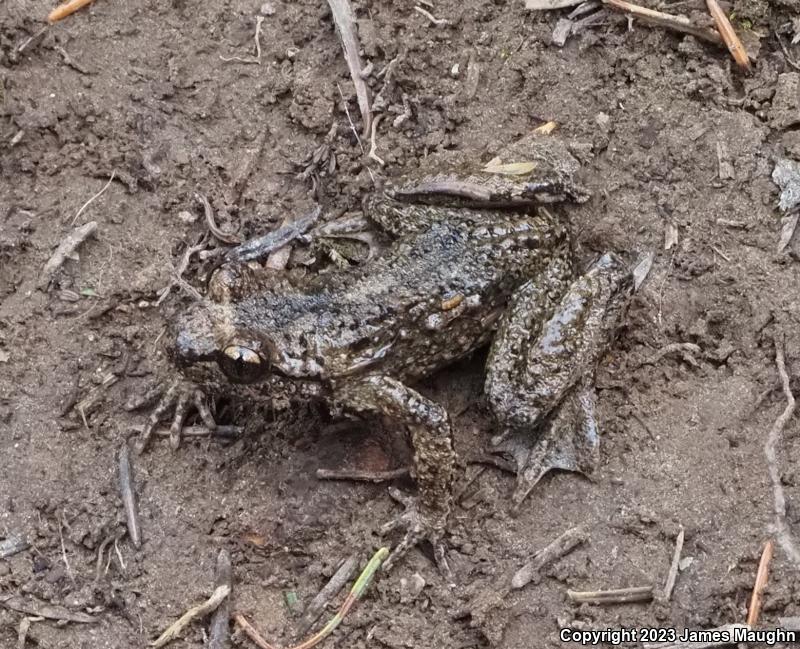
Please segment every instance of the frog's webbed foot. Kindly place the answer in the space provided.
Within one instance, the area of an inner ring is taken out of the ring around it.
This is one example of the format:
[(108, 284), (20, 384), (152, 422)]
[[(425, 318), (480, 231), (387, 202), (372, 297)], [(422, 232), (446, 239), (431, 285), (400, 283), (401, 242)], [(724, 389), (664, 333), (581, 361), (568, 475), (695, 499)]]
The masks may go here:
[(449, 416), (443, 408), (395, 379), (386, 376), (374, 375), (349, 384), (336, 391), (336, 401), (346, 409), (359, 413), (380, 414), (408, 428), (411, 434), (414, 451), (414, 473), (419, 489), (419, 497), (402, 496), (397, 490), (390, 490), (390, 494), (406, 506), (406, 511), (383, 529), (387, 533), (395, 529), (404, 529), (406, 533), (385, 564), (387, 568), (392, 565), (412, 547), (421, 541), (428, 540), (433, 544), (437, 564), (448, 579), (450, 575), (445, 558), (443, 537), (453, 498), (452, 492), (455, 468), (455, 456), (452, 446)]
[(552, 469), (578, 472), (588, 476), (593, 472), (598, 460), (599, 440), (598, 427), (594, 409), (595, 395), (592, 387), (583, 387), (566, 397), (549, 420), (545, 422), (539, 436), (531, 435), (530, 431), (510, 431), (493, 441), (492, 452), (511, 456), (516, 467), (516, 485), (512, 496), (513, 510), (517, 509), (543, 476)]
[(176, 381), (169, 386), (151, 413), (136, 444), (136, 450), (141, 453), (147, 446), (157, 426), (169, 411), (175, 409), (169, 429), (169, 436), (170, 446), (174, 449), (178, 448), (186, 419), (192, 405), (197, 411), (203, 423), (210, 431), (214, 431), (217, 426), (208, 404), (206, 395), (196, 385), (182, 381)]
[(504, 432), (496, 443), (496, 451), (510, 454), (517, 464), (518, 480), (513, 500), (516, 508), (546, 472), (553, 468), (590, 473), (597, 458), (598, 434), (594, 411), (593, 377), (597, 363), (607, 349), (625, 310), (632, 285), (630, 272), (623, 262), (613, 255), (605, 255), (582, 276), (570, 284), (559, 301), (553, 301), (554, 287), (566, 285), (563, 270), (556, 261), (546, 270), (544, 279), (523, 285), (515, 295), (493, 342), (487, 371), (486, 392), (495, 415)]

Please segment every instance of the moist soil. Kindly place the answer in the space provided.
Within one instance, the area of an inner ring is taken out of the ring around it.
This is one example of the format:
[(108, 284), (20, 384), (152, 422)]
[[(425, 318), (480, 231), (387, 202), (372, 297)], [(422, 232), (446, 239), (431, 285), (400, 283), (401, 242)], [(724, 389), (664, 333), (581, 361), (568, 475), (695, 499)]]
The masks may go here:
[[(576, 260), (582, 265), (611, 249), (633, 264), (651, 253), (653, 267), (634, 298), (619, 337), (596, 374), (603, 437), (599, 466), (591, 479), (567, 472), (548, 475), (515, 514), (509, 505), (514, 476), (473, 463), (495, 431), (480, 389), (484, 354), (467, 359), (421, 386), (452, 413), (462, 483), (472, 479), (450, 518), (447, 540), (455, 588), (438, 573), (424, 544), (375, 582), (326, 647), (560, 647), (559, 628), (710, 627), (744, 620), (761, 550), (774, 531), (773, 495), (763, 448), (768, 431), (786, 404), (776, 369), (776, 341), (785, 346), (789, 376), (800, 377), (798, 242), (778, 253), (781, 219), (771, 172), (778, 157), (800, 159), (799, 45), (791, 45), (800, 5), (795, 1), (740, 0), (726, 7), (755, 58), (751, 74), (741, 72), (723, 48), (607, 13), (558, 48), (551, 39), (555, 23), (570, 11), (526, 12), (521, 1), (441, 0), (421, 5), (447, 24), (435, 25), (406, 2), (356, 2), (359, 34), (379, 115), (373, 160), (328, 4), (254, 0), (216, 3), (100, 0), (41, 33), (50, 2), (5, 0), (0, 7), (0, 539), (22, 533), (32, 547), (0, 561), (0, 593), (93, 615), (94, 624), (32, 621), (25, 646), (142, 648), (187, 608), (209, 597), (219, 549), (232, 553), (235, 606), (279, 647), (298, 641), (301, 610), (351, 553), (362, 563), (384, 542), (377, 531), (400, 510), (383, 485), (316, 480), (317, 468), (376, 470), (405, 466), (409, 449), (401, 432), (373, 424), (342, 427), (314, 404), (271, 411), (233, 398), (216, 402), (219, 417), (245, 427), (238, 439), (187, 438), (175, 452), (163, 436), (133, 458), (143, 540), (138, 550), (123, 533), (125, 520), (117, 484), (117, 452), (142, 427), (149, 411), (128, 412), (124, 405), (174, 375), (163, 349), (166, 326), (192, 296), (178, 289), (157, 305), (185, 251), (209, 231), (195, 193), (208, 195), (220, 229), (255, 237), (322, 204), (326, 218), (359, 209), (361, 198), (378, 184), (416, 170), (432, 154), (449, 150), (477, 162), (552, 119), (583, 164), (592, 200), (561, 210), (573, 229)], [(566, 592), (664, 584), (680, 527), (685, 530), (682, 567), (670, 599), (610, 606), (571, 603)], [(759, 624), (774, 628), (779, 616), (800, 615), (798, 566), (777, 546)], [(580, 523), (588, 530), (588, 541), (546, 567), (525, 588), (496, 596), (497, 584), (559, 535)], [(778, 449), (790, 531), (798, 527), (800, 445), (793, 418)], [(46, 261), (73, 227), (91, 221), (98, 228), (48, 283), (40, 277)], [(0, 605), (0, 647), (14, 647), (23, 614)], [(708, 23), (704, 2), (691, 0), (658, 7)], [(206, 641), (206, 623), (192, 623), (172, 647), (202, 647)], [(196, 256), (183, 277), (204, 290)], [(255, 60), (254, 33), (260, 19), (260, 65)], [(227, 246), (211, 236), (204, 248)]]

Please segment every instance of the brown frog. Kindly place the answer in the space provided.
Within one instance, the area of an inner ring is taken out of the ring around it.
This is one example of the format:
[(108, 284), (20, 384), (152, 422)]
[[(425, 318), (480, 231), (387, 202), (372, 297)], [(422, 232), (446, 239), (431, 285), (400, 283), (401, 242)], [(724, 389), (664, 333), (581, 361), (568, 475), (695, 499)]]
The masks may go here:
[[(583, 201), (587, 195), (573, 179), (580, 165), (554, 137), (530, 136), (505, 149), (488, 172), (461, 167), (451, 173), (408, 182), (365, 200), (365, 215), (394, 238), (385, 253), (357, 267), (330, 270), (297, 282), (266, 280), (243, 261), (231, 261), (215, 272), (206, 300), (191, 305), (177, 322), (171, 353), (187, 377), (206, 387), (226, 381), (242, 385), (245, 394), (262, 399), (289, 394), (296, 399), (322, 399), (336, 412), (386, 416), (409, 431), (414, 450), (413, 470), (420, 496), (406, 500), (406, 511), (385, 529), (401, 526), (406, 534), (389, 559), (389, 564), (420, 539), (431, 540), (439, 566), (446, 570), (443, 533), (452, 502), (455, 462), (448, 412), (412, 388), (414, 382), (490, 343), (484, 391), (500, 430), (494, 445), (514, 457), (519, 475), (514, 500), (518, 505), (543, 474), (552, 468), (587, 471), (592, 467), (598, 440), (592, 386), (594, 369), (619, 323), (632, 286), (630, 271), (618, 257), (607, 253), (579, 277), (572, 268), (568, 232), (561, 219), (536, 206), (566, 200)], [(176, 440), (192, 395), (207, 425), (215, 424), (197, 391), (179, 398), (176, 391), (153, 413), (145, 437), (172, 401), (178, 400), (173, 428)]]

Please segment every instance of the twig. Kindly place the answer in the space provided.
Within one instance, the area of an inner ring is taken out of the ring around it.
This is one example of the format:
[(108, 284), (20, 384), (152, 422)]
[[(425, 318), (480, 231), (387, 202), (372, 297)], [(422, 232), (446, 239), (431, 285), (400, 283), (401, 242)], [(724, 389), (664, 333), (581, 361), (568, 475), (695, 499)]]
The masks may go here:
[(443, 19), (438, 19), (432, 14), (428, 11), (419, 6), (415, 6), (414, 10), (429, 20), (433, 24), (437, 26), (446, 26), (451, 24), (449, 20)]
[(405, 477), (410, 474), (410, 470), (407, 466), (392, 470), (371, 472), (355, 470), (351, 471), (347, 470), (341, 470), (319, 469), (316, 472), (316, 478), (323, 480), (345, 480), (369, 482), (383, 482)]
[(781, 333), (775, 340), (777, 370), (780, 377), (787, 404), (784, 410), (774, 422), (768, 434), (764, 447), (770, 479), (772, 484), (774, 509), (776, 519), (777, 539), (779, 544), (796, 566), (800, 569), (800, 553), (796, 546), (786, 519), (786, 505), (777, 455), (777, 447), (781, 439), (783, 430), (795, 411), (795, 398), (791, 391), (789, 377), (786, 369), (783, 345), (784, 338)]
[(29, 629), (32, 622), (44, 621), (44, 617), (23, 617), (20, 621), (18, 630), (17, 649), (24, 649)]
[(671, 343), (664, 346), (650, 358), (642, 362), (639, 367), (646, 365), (654, 365), (667, 355), (678, 352), (684, 360), (697, 368), (698, 363), (691, 354), (700, 354), (702, 350), (699, 346), (693, 343)]
[[(229, 629), (230, 615), (230, 598), (226, 598), (219, 606), (214, 613), (210, 624), (208, 649), (225, 649), (228, 645), (230, 633)], [(215, 576), (215, 587), (226, 586), (232, 591), (233, 579), (230, 553), (224, 548), (219, 551), (216, 563)]]
[(774, 544), (771, 538), (764, 545), (754, 584), (747, 617), (747, 623), (751, 628), (757, 625), (762, 603), (762, 595), (768, 581), (769, 571), (769, 567), (773, 554)]
[(204, 602), (187, 610), (176, 622), (171, 625), (154, 641), (148, 645), (157, 648), (164, 646), (176, 638), (191, 621), (197, 617), (203, 616), (215, 610), (227, 597), (231, 591), (229, 585), (222, 585), (217, 587), (211, 596)]
[(726, 261), (730, 263), (732, 261), (730, 257), (723, 252), (717, 247), (713, 245), (711, 246), (710, 246), (712, 250), (713, 251)]
[[(206, 436), (222, 438), (235, 438), (241, 435), (243, 431), (243, 427), (234, 425), (217, 425), (214, 430), (202, 425), (191, 425), (183, 428), (181, 431), (181, 437), (199, 437)], [(154, 433), (163, 437), (168, 437), (171, 433), (168, 428), (157, 428)]]
[(787, 64), (796, 71), (800, 71), (800, 65), (792, 59), (788, 51), (788, 50), (779, 34), (775, 31), (775, 36), (781, 49), (784, 54)]
[(76, 581), (67, 557), (64, 539), (63, 536), (63, 525), (64, 527), (63, 512), (59, 519), (59, 532), (60, 542), (62, 554), (62, 558), (68, 575), (71, 580), (75, 585)]
[(264, 16), (259, 15), (257, 19), (254, 38), (257, 53), (255, 57), (245, 58), (237, 56), (227, 57), (220, 55), (220, 59), (225, 62), (238, 62), (246, 64), (254, 64), (259, 65), (261, 64), (262, 54), (260, 40), (262, 25), (265, 19)]
[[(359, 576), (342, 605), (332, 619), (317, 633), (305, 641), (289, 649), (310, 649), (327, 637), (336, 629), (353, 606), (365, 593), (375, 574), (389, 554), (389, 550), (383, 546), (375, 553)], [(259, 635), (242, 614), (236, 613), (234, 617), (235, 621), (256, 644), (263, 649), (276, 649)]]
[(94, 0), (69, 0), (51, 11), (47, 18), (48, 22), (52, 24), (67, 17), (81, 8), (91, 3)]
[(680, 32), (690, 34), (700, 39), (720, 45), (724, 43), (722, 38), (717, 31), (696, 26), (687, 17), (673, 15), (653, 10), (621, 0), (603, 0), (604, 4), (638, 18), (647, 23)]
[(81, 612), (74, 612), (69, 610), (62, 606), (48, 604), (31, 598), (25, 598), (15, 595), (0, 595), (0, 605), (12, 610), (33, 616), (78, 623), (92, 623), (96, 622), (98, 618), (92, 616)]
[(725, 13), (720, 6), (717, 0), (706, 0), (707, 7), (713, 19), (719, 33), (733, 58), (740, 67), (746, 70), (750, 70), (750, 64), (748, 55), (744, 46), (738, 37), (734, 29)]
[(225, 243), (236, 245), (241, 244), (241, 238), (234, 233), (228, 233), (221, 229), (216, 223), (212, 206), (206, 196), (198, 192), (195, 195), (196, 199), (200, 201), (204, 209), (204, 215), (207, 226), (214, 237)]
[(359, 135), (356, 129), (352, 119), (347, 106), (347, 102), (344, 96), (339, 83), (337, 81), (337, 88), (339, 93), (342, 100), (342, 104), (351, 129), (362, 152), (363, 155), (364, 149), (363, 144)]
[(202, 296), (183, 279), (183, 275), (188, 267), (193, 255), (204, 250), (207, 242), (207, 235), (203, 235), (199, 243), (186, 249), (175, 271), (174, 279), (165, 287), (161, 290), (158, 298), (154, 304), (159, 307), (175, 286), (182, 288), (191, 294), (193, 294), (196, 299), (201, 300)]
[(119, 472), (119, 487), (125, 512), (128, 534), (135, 548), (139, 549), (141, 546), (141, 533), (138, 516), (132, 468), (129, 449), (126, 441), (120, 449), (118, 460)]
[(27, 39), (17, 48), (17, 52), (21, 54), (28, 48), (33, 41), (42, 36), (46, 33), (49, 28), (49, 25), (46, 25), (32, 35)]
[(63, 239), (53, 254), (44, 266), (39, 284), (39, 288), (46, 288), (53, 276), (61, 267), (69, 256), (90, 236), (97, 230), (98, 225), (96, 221), (91, 221), (76, 228)]
[(261, 649), (277, 649), (273, 645), (269, 644), (258, 632), (241, 613), (234, 613), (233, 618), (235, 622), (254, 643)]
[(334, 631), (357, 601), (362, 597), (380, 566), (389, 555), (389, 550), (383, 546), (373, 556), (357, 579), (339, 610), (329, 622), (316, 634), (307, 640), (290, 649), (311, 649)]
[(83, 212), (87, 209), (89, 205), (101, 196), (108, 188), (113, 181), (114, 180), (116, 171), (112, 170), (111, 176), (103, 188), (85, 202), (77, 212), (71, 221), (71, 225), (74, 225)]
[(672, 560), (670, 568), (661, 596), (664, 601), (669, 601), (674, 588), (679, 568), (682, 550), (684, 542), (685, 534), (683, 526), (681, 526), (677, 536)]
[(95, 583), (98, 583), (100, 580), (102, 568), (102, 562), (105, 550), (111, 542), (115, 540), (115, 536), (111, 535), (103, 540), (100, 545), (98, 549), (98, 554), (96, 562), (95, 579)]
[(379, 157), (376, 153), (376, 134), (378, 125), (384, 115), (378, 115), (372, 123), (371, 128), (370, 143), (371, 143), (368, 155), (369, 158), (377, 162), (383, 167), (385, 164), (384, 160)]
[(270, 253), (288, 244), (307, 232), (317, 221), (322, 212), (321, 207), (317, 205), (311, 212), (291, 221), (287, 226), (283, 226), (262, 236), (247, 240), (238, 246), (227, 251), (225, 257), (227, 261), (245, 262), (264, 258)]
[(339, 568), (306, 608), (298, 629), (298, 634), (303, 635), (313, 625), (322, 613), (330, 600), (334, 598), (338, 593), (352, 577), (357, 569), (358, 565), (358, 560), (356, 555), (350, 555), (342, 564)]
[(599, 605), (648, 601), (653, 598), (653, 590), (652, 586), (642, 586), (619, 589), (599, 591), (574, 591), (568, 590), (567, 595), (571, 601), (577, 603), (600, 604)]
[(535, 554), (532, 560), (527, 563), (514, 574), (511, 581), (511, 589), (519, 589), (527, 585), (544, 566), (565, 555), (577, 546), (586, 541), (589, 537), (587, 529), (581, 525), (567, 530), (544, 548)]
[(354, 12), (349, 0), (328, 0), (339, 37), (342, 43), (344, 55), (354, 85), (363, 123), (363, 134), (365, 138), (370, 131), (372, 120), (372, 111), (370, 103), (370, 92), (362, 75), (364, 68), (359, 52), (360, 48), (356, 33)]

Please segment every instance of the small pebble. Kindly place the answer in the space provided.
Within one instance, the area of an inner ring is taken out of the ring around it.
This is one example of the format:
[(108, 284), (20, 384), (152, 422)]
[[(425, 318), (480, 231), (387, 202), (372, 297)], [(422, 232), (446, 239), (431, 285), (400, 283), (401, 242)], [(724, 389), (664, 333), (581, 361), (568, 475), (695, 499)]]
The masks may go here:
[(418, 573), (414, 573), (410, 578), (401, 578), (400, 585), (400, 597), (401, 603), (406, 603), (413, 602), (419, 595), (422, 591), (426, 583), (424, 579)]
[(0, 561), (0, 577), (4, 577), (11, 573), (11, 569), (8, 563), (4, 561)]
[(182, 210), (177, 214), (177, 218), (182, 222), (188, 224), (194, 223), (198, 219), (197, 215), (196, 215), (191, 212), (186, 210)]
[(460, 69), (459, 63), (455, 63), (452, 67), (450, 71), (450, 75), (454, 78), (458, 78), (459, 77)]
[(274, 5), (270, 2), (266, 2), (261, 5), (260, 11), (261, 15), (266, 16), (271, 16), (275, 14), (275, 9)]

